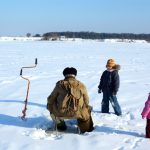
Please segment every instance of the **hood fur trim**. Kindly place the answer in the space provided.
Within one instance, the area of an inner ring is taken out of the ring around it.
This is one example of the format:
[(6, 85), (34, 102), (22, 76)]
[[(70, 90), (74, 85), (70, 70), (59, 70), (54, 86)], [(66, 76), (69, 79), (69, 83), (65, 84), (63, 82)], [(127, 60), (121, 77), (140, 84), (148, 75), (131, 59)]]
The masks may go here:
[(112, 69), (116, 70), (120, 70), (121, 68), (122, 67), (118, 64), (116, 64)]

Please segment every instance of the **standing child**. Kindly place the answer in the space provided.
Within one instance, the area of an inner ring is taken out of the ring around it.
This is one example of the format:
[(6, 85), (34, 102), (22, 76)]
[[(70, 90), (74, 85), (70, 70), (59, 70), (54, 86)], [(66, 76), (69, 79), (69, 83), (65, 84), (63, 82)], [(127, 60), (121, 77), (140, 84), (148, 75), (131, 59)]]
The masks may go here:
[(142, 115), (142, 119), (147, 118), (146, 131), (146, 138), (150, 138), (150, 92), (147, 100), (145, 103), (145, 106), (141, 114)]
[(109, 113), (109, 102), (111, 103), (116, 115), (120, 116), (121, 114), (122, 116), (122, 112), (116, 96), (119, 88), (119, 83), (120, 85), (118, 70), (120, 69), (120, 65), (116, 64), (114, 59), (110, 59), (107, 61), (106, 68), (107, 68), (103, 73), (100, 79), (100, 82), (98, 88), (98, 93), (104, 92), (103, 93), (103, 97), (101, 105), (101, 112), (104, 113)]

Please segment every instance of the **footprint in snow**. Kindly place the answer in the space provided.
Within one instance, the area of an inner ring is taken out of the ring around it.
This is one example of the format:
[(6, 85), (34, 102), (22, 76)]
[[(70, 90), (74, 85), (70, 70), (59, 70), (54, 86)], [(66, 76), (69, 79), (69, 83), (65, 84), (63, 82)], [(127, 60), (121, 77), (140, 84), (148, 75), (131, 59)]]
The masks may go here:
[(118, 147), (112, 150), (124, 150), (124, 147), (120, 146), (122, 147)]
[(143, 140), (143, 139), (136, 138), (133, 142), (130, 148), (133, 149), (137, 148), (139, 145)]
[(131, 139), (127, 138), (123, 140), (125, 144), (126, 143), (131, 143)]

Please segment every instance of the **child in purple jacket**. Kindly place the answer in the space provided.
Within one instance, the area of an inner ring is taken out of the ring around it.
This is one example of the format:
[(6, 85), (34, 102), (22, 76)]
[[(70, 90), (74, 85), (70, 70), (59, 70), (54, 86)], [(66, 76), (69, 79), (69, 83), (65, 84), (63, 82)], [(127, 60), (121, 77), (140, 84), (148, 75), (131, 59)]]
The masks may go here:
[(142, 119), (147, 118), (146, 132), (146, 138), (150, 138), (150, 92), (147, 100), (145, 103), (145, 106), (141, 114), (142, 115)]

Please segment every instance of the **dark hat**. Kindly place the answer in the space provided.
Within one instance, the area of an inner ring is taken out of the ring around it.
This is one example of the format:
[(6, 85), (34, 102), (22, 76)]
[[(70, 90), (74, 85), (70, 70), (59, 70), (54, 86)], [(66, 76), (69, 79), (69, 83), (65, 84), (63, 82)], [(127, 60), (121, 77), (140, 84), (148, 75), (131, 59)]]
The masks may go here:
[(71, 67), (68, 67), (63, 70), (63, 74), (64, 76), (69, 75), (75, 75), (76, 77), (77, 73), (77, 70), (75, 68)]

